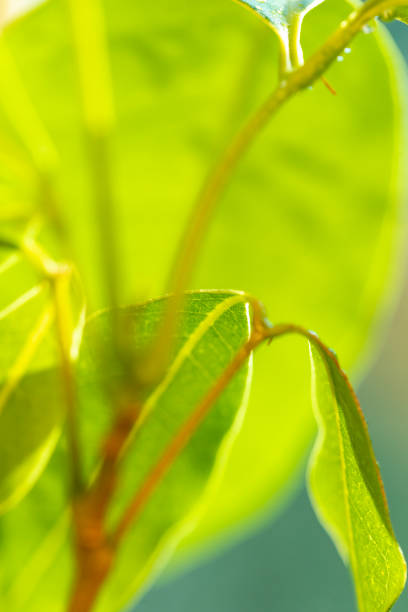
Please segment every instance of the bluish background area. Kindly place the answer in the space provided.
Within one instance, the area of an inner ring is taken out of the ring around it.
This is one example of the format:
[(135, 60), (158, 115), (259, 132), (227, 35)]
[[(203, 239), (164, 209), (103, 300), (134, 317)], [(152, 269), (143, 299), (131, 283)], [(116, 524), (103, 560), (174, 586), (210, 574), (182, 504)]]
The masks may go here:
[[(134, 609), (134, 612), (349, 612), (355, 610), (354, 596), (350, 578), (333, 545), (318, 523), (311, 508), (305, 488), (301, 487), (289, 505), (277, 516), (272, 517), (261, 529), (172, 580), (159, 582)], [(408, 323), (408, 286), (407, 282), (391, 327), (375, 363), (360, 386), (358, 392), (365, 414), (386, 487), (392, 517), (397, 536), (408, 558)], [(396, 23), (390, 29), (408, 59), (408, 26)], [(397, 612), (408, 611), (408, 593), (406, 592), (393, 609)]]

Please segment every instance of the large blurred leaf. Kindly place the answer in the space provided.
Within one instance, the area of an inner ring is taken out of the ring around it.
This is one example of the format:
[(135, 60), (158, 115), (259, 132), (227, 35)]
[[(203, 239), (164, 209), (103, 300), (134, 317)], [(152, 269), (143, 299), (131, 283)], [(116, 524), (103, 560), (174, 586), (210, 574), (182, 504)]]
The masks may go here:
[(313, 371), (313, 393), (316, 415), (319, 425), (319, 436), (312, 455), (309, 468), (310, 490), (318, 515), (334, 540), (341, 555), (350, 566), (353, 575), (359, 610), (369, 612), (389, 610), (403, 590), (406, 578), (406, 567), (403, 556), (394, 535), (379, 471), (369, 437), (366, 424), (357, 399), (346, 377), (333, 354), (319, 343), (311, 348)]
[[(134, 443), (123, 464), (117, 499), (111, 512), (110, 523), (115, 522), (177, 432), (247, 338), (249, 331), (249, 320), (245, 295), (228, 292), (196, 292), (186, 297), (174, 356), (164, 379), (148, 399), (144, 409), (142, 427), (135, 432)], [(225, 456), (237, 432), (246, 403), (249, 368), (248, 363), (227, 388), (215, 404), (186, 449), (182, 452), (158, 487), (125, 541), (113, 573), (101, 597), (98, 610), (120, 610), (155, 569), (160, 561), (171, 552), (186, 529), (191, 528), (197, 519), (197, 503), (224, 463)], [(61, 503), (61, 483), (65, 471), (57, 454), (33, 491), (17, 508), (4, 516), (0, 521), (1, 579), (0, 607), (9, 610), (64, 610), (71, 574), (72, 551), (67, 540), (67, 504)], [(107, 431), (112, 415), (112, 405), (108, 398), (120, 381), (120, 370), (111, 363), (108, 368), (103, 356), (110, 345), (111, 321), (110, 312), (104, 312), (88, 321), (78, 365), (78, 385), (81, 425), (88, 477), (93, 474), (97, 465), (102, 437)], [(134, 350), (138, 350), (152, 339), (167, 301), (163, 299), (120, 311)], [(33, 386), (39, 389), (46, 388), (48, 395), (39, 397), (51, 414), (57, 399), (52, 397), (53, 382), (48, 372), (35, 374)], [(47, 487), (46, 512), (44, 516), (38, 507)], [(28, 543), (21, 544), (20, 531), (29, 530)]]
[[(49, 459), (57, 441), (63, 416), (65, 403), (60, 392), (60, 376), (55, 367), (59, 362), (59, 354), (55, 325), (55, 307), (50, 282), (39, 273), (24, 255), (17, 249), (3, 259), (0, 269), (0, 282), (3, 288), (0, 300), (0, 337), (1, 341), (0, 364), (0, 514), (19, 501), (33, 485)], [(67, 309), (71, 309), (72, 321), (67, 321), (68, 326), (72, 324), (72, 352), (77, 351), (84, 321), (85, 311), (77, 280), (74, 275), (69, 279), (67, 297), (70, 303)], [(45, 375), (44, 371), (50, 369), (49, 374)]]
[[(395, 153), (400, 150), (402, 131), (399, 116), (403, 78), (389, 58), (396, 54), (382, 32), (361, 36), (353, 43), (351, 56), (331, 68), (328, 77), (339, 94), (333, 98), (320, 85), (299, 95), (270, 125), (241, 165), (219, 209), (195, 281), (195, 287), (236, 287), (249, 291), (263, 300), (273, 319), (293, 320), (320, 330), (350, 368), (362, 351), (374, 319), (387, 300), (382, 300), (394, 252), (394, 233), (399, 213), (399, 195), (396, 182)], [(170, 11), (166, 0), (108, 0), (104, 3), (107, 17), (118, 123), (112, 155), (118, 231), (120, 235), (122, 302), (129, 303), (143, 292), (151, 296), (161, 291), (178, 238), (199, 185), (223, 142), (273, 87), (277, 50), (276, 40), (262, 22), (231, 0), (200, 1), (174, 0)], [(314, 428), (308, 397), (307, 360), (303, 345), (291, 339), (279, 353), (273, 347), (267, 361), (260, 357), (247, 419), (233, 450), (217, 500), (190, 546), (252, 517), (269, 506), (302, 462)], [(56, 145), (62, 161), (56, 179), (62, 206), (92, 306), (101, 305), (93, 212), (75, 88), (74, 71), (65, 11), (61, 0), (53, 0), (7, 30), (5, 36), (35, 107)], [(336, 0), (314, 10), (303, 24), (305, 51), (313, 50), (350, 10), (347, 4)], [(23, 141), (21, 124), (10, 122), (1, 116), (6, 132)], [(0, 71), (1, 90), (11, 97), (10, 84)], [(42, 144), (31, 143), (30, 151)]]
[[(0, 303), (0, 337), (1, 341), (0, 362), (0, 513), (6, 511), (27, 492), (41, 472), (55, 446), (62, 414), (62, 403), (54, 396), (57, 391), (55, 383), (50, 386), (37, 383), (35, 373), (56, 362), (56, 354), (53, 329), (53, 315), (49, 292), (45, 282), (40, 280), (27, 263), (16, 252), (4, 258), (0, 274), (0, 281), (3, 287)], [(48, 409), (51, 394), (52, 403)]]
[[(18, 359), (38, 324), (51, 299), (49, 289), (45, 280), (40, 278), (20, 254), (13, 254), (5, 258), (3, 271), (0, 267), (0, 281), (2, 288), (0, 300), (0, 335), (1, 341), (0, 364), (0, 382), (4, 381)], [(41, 370), (55, 363), (58, 356), (51, 316), (48, 332), (45, 328), (43, 335), (35, 341), (35, 353), (23, 372)]]
[(44, 468), (56, 444), (60, 431), (64, 405), (59, 391), (60, 385), (58, 374), (54, 371), (47, 373), (38, 373), (26, 375), (14, 391), (2, 410), (0, 416), (0, 514), (8, 510), (20, 500), (34, 484)]

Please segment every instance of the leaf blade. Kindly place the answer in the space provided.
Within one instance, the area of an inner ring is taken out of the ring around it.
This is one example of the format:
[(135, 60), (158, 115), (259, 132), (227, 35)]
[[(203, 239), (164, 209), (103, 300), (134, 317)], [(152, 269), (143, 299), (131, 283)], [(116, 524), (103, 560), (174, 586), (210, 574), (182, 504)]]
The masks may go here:
[(321, 523), (330, 534), (345, 562), (350, 564), (360, 612), (378, 611), (385, 612), (391, 608), (403, 590), (406, 579), (406, 564), (393, 532), (382, 481), (369, 436), (366, 423), (357, 399), (335, 356), (319, 342), (311, 347), (313, 401), (315, 414), (319, 425), (319, 436), (315, 444), (309, 463), (308, 475), (310, 496)]
[[(120, 554), (114, 573), (103, 592), (96, 610), (119, 610), (158, 568), (178, 542), (186, 529), (196, 522), (201, 506), (206, 504), (209, 489), (220, 476), (225, 459), (242, 421), (242, 413), (246, 406), (250, 368), (249, 364), (220, 398), (198, 433), (179, 457), (158, 489), (138, 523), (131, 531)], [(216, 292), (191, 292), (183, 309), (183, 324), (179, 335), (174, 360), (176, 367), (170, 368), (171, 377), (154, 397), (144, 423), (140, 428), (123, 466), (117, 500), (109, 517), (109, 524), (114, 525), (158, 455), (214, 378), (249, 334), (247, 299), (242, 293)], [(21, 559), (12, 564), (15, 568), (8, 568), (8, 582), (15, 587), (0, 589), (0, 602), (10, 610), (25, 609), (38, 612), (48, 605), (55, 611), (63, 610), (72, 570), (72, 552), (67, 539), (68, 524), (60, 524), (65, 511), (59, 499), (61, 491), (59, 449), (37, 486), (19, 506), (0, 519), (0, 534), (4, 535), (1, 549), (4, 559), (12, 548), (14, 558), (20, 555), (16, 542), (21, 515), (30, 515), (30, 507), (34, 508), (43, 495), (44, 482), (48, 478), (54, 483), (56, 499), (54, 504), (52, 489), (48, 501), (52, 518), (44, 522), (34, 511), (30, 519), (38, 536), (29, 553), (24, 547), (22, 553), (30, 570), (25, 573)], [(99, 446), (110, 422), (111, 406), (104, 392), (106, 381), (115, 383), (115, 373), (100, 369), (100, 337), (109, 344), (109, 316), (102, 313), (91, 318), (85, 330), (78, 366), (79, 395), (81, 404), (81, 437), (86, 443), (86, 472), (91, 478), (99, 459)], [(129, 332), (136, 343), (136, 348), (151, 338), (165, 306), (166, 299), (152, 301), (138, 308), (123, 309), (128, 323), (130, 314), (133, 322)], [(213, 355), (208, 370), (205, 356), (208, 351)], [(60, 572), (55, 568), (59, 564), (70, 571)], [(37, 568), (40, 563), (45, 572), (38, 575)], [(101, 392), (100, 374), (105, 374)], [(192, 335), (195, 341), (185, 347)], [(23, 594), (19, 584), (26, 584)]]

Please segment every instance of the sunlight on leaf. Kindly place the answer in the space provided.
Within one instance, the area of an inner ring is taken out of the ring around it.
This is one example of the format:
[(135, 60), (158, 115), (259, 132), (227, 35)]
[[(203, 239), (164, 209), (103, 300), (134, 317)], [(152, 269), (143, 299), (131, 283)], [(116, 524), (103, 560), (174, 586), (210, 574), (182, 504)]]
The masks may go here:
[[(59, 362), (59, 354), (55, 331), (55, 310), (48, 280), (41, 275), (20, 251), (15, 251), (4, 259), (0, 271), (0, 285), (3, 289), (0, 301), (0, 334), (2, 345), (0, 356), (0, 513), (10, 510), (32, 487), (46, 465), (55, 447), (59, 435), (64, 414), (65, 403), (60, 392), (60, 373), (55, 367)], [(80, 343), (85, 313), (81, 295), (74, 278), (69, 280), (69, 309), (73, 308), (72, 350), (77, 349)]]
[(0, 513), (8, 511), (23, 498), (35, 483), (48, 461), (56, 445), (60, 432), (60, 427), (63, 417), (63, 400), (59, 391), (60, 387), (58, 373), (52, 371), (45, 373), (37, 373), (26, 376), (20, 382), (5, 405), (0, 416)]
[(341, 555), (350, 567), (353, 574), (356, 593), (360, 612), (387, 612), (404, 589), (406, 577), (406, 567), (404, 559), (393, 532), (382, 482), (365, 421), (356, 397), (335, 356), (320, 343), (311, 347), (313, 397), (316, 416), (319, 426), (319, 435), (309, 465), (309, 482), (310, 494), (320, 520), (332, 537)]
[[(193, 527), (221, 473), (228, 452), (242, 422), (242, 414), (246, 407), (251, 368), (249, 363), (228, 386), (185, 450), (181, 454), (157, 489), (123, 545), (114, 572), (103, 591), (97, 610), (104, 611), (120, 610), (162, 565), (184, 533)], [(147, 400), (142, 427), (135, 432), (134, 443), (124, 463), (118, 494), (109, 519), (111, 524), (115, 522), (165, 447), (249, 335), (249, 317), (246, 296), (233, 292), (193, 292), (186, 297), (174, 355), (166, 376)], [(41, 611), (47, 608), (56, 612), (64, 609), (64, 595), (69, 587), (70, 571), (59, 571), (58, 566), (69, 568), (72, 552), (66, 537), (67, 523), (58, 500), (61, 494), (61, 464), (54, 458), (29, 496), (0, 520), (1, 554), (5, 560), (13, 550), (13, 563), (8, 563), (0, 596), (0, 604), (9, 610)], [(90, 479), (97, 469), (100, 445), (111, 419), (112, 411), (108, 391), (115, 388), (119, 374), (115, 366), (101, 368), (106, 346), (110, 346), (111, 319), (107, 311), (91, 318), (86, 326), (78, 366), (78, 388), (80, 404), (81, 429), (87, 474)], [(138, 349), (152, 339), (166, 304), (166, 298), (125, 309), (121, 313), (134, 348)], [(32, 384), (46, 387), (48, 396), (43, 398), (52, 413), (53, 408), (52, 385), (48, 372), (34, 375)], [(53, 483), (48, 489), (47, 505), (52, 519), (44, 521), (38, 510), (30, 513), (30, 508), (36, 508), (48, 479)], [(29, 549), (16, 545), (21, 527), (21, 516), (31, 516), (25, 527), (34, 533)], [(37, 578), (38, 569), (44, 562), (45, 567)], [(46, 559), (40, 550), (47, 550)]]
[[(262, 299), (273, 320), (291, 319), (317, 328), (338, 351), (350, 372), (362, 355), (374, 324), (388, 309), (391, 294), (389, 280), (394, 261), (396, 229), (400, 219), (399, 169), (395, 167), (396, 153), (403, 147), (400, 110), (404, 103), (404, 77), (398, 67), (398, 54), (382, 29), (357, 38), (346, 61), (332, 65), (327, 78), (342, 95), (332, 96), (319, 84), (292, 101), (267, 129), (241, 164), (217, 212), (193, 287), (240, 287)], [(121, 304), (135, 303), (135, 296), (161, 295), (180, 232), (197, 191), (225, 140), (272, 90), (277, 59), (276, 37), (252, 14), (231, 0), (209, 0), (192, 5), (191, 0), (174, 0), (170, 12), (168, 0), (104, 0), (118, 126), (115, 141), (114, 185), (121, 266), (119, 276)], [(230, 457), (219, 493), (197, 530), (184, 543), (185, 552), (196, 551), (224, 534), (241, 532), (258, 517), (268, 515), (291, 485), (303, 462), (314, 431), (308, 392), (308, 363), (304, 348), (292, 338), (282, 350), (259, 356), (249, 411)], [(105, 308), (99, 281), (94, 217), (78, 102), (75, 91), (73, 58), (64, 2), (53, 0), (6, 28), (4, 35), (30, 100), (63, 161), (55, 176), (61, 198), (60, 207), (91, 305)], [(311, 53), (350, 12), (350, 4), (333, 0), (310, 12), (302, 30), (304, 51)], [(1, 89), (18, 101), (18, 88), (10, 93), (11, 85), (0, 72)], [(0, 111), (0, 126), (12, 134), (9, 113)], [(273, 412), (265, 406), (265, 396), (272, 398)], [(254, 474), (247, 461), (248, 455), (258, 467)], [(14, 125), (23, 105), (20, 99)], [(10, 183), (19, 190), (21, 180)], [(275, 375), (271, 390), (271, 368)], [(291, 384), (295, 374), (299, 385)]]
[[(55, 363), (56, 350), (52, 328), (53, 320), (53, 313), (44, 283), (39, 283), (20, 295), (0, 311), (0, 333), (2, 341), (2, 348), (0, 356), (0, 513), (8, 510), (22, 498), (33, 485), (47, 462), (56, 444), (63, 411), (62, 401), (54, 396), (58, 389), (54, 380), (50, 388), (37, 384), (35, 372), (41, 371), (48, 366)], [(18, 266), (16, 261), (16, 265), (4, 270), (4, 276), (8, 271), (19, 272), (24, 271), (24, 265)]]
[[(144, 479), (149, 469), (184, 421), (230, 361), (249, 333), (249, 323), (245, 295), (219, 292), (188, 294), (183, 308), (182, 327), (175, 357), (168, 370), (168, 374), (147, 401), (132, 447), (122, 466), (120, 489), (110, 515), (110, 523), (114, 524)], [(228, 387), (156, 491), (141, 517), (124, 541), (114, 572), (102, 594), (97, 610), (119, 610), (143, 585), (163, 557), (172, 551), (184, 532), (192, 528), (197, 518), (193, 511), (214, 468), (220, 467), (242, 421), (242, 412), (247, 401), (246, 384), (249, 369), (244, 368)], [(104, 408), (92, 382), (97, 379), (99, 368), (95, 347), (92, 352), (93, 364), (87, 355), (86, 344), (83, 357), (87, 369), (79, 372), (80, 381), (92, 381), (87, 386), (81, 385), (83, 403), (82, 410), (87, 426), (87, 433), (84, 439), (88, 448), (98, 424), (98, 414), (109, 414), (109, 405)], [(129, 331), (137, 343), (144, 343), (150, 337), (162, 316), (165, 300), (149, 302), (144, 307), (123, 311), (124, 316), (131, 317), (133, 324)], [(90, 320), (84, 342), (92, 346), (92, 338), (109, 333), (109, 316), (103, 316)]]

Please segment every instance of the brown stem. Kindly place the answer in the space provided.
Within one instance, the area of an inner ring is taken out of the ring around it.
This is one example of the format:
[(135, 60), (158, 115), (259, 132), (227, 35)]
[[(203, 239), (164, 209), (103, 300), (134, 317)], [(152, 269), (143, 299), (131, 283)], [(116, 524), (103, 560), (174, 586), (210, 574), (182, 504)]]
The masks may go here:
[(294, 333), (302, 335), (324, 352), (329, 351), (314, 333), (297, 325), (284, 323), (272, 326), (266, 318), (261, 304), (255, 299), (250, 300), (253, 311), (252, 332), (248, 341), (243, 344), (232, 361), (227, 367), (207, 394), (184, 423), (164, 451), (149, 473), (124, 513), (113, 533), (112, 540), (115, 548), (119, 546), (124, 536), (143, 510), (153, 493), (208, 414), (215, 402), (254, 350), (264, 341), (270, 342), (275, 338)]
[(117, 487), (119, 463), (133, 428), (141, 411), (142, 406), (139, 401), (130, 402), (124, 409), (118, 409), (116, 417), (112, 425), (111, 430), (102, 446), (102, 463), (96, 478), (90, 487), (79, 496), (74, 499), (73, 509), (76, 562), (76, 575), (67, 612), (87, 612), (91, 610), (111, 568), (115, 557), (115, 548), (107, 534), (105, 526), (106, 515)]
[(180, 429), (148, 476), (111, 537), (107, 535), (105, 527), (106, 513), (116, 488), (118, 465), (129, 436), (142, 407), (140, 403), (136, 403), (118, 415), (111, 431), (103, 447), (104, 457), (97, 479), (88, 491), (74, 501), (74, 529), (77, 571), (67, 612), (87, 612), (91, 610), (100, 591), (112, 567), (117, 549), (127, 530), (141, 511), (149, 498), (177, 457), (189, 441), (221, 393), (257, 345), (265, 338), (266, 328), (262, 317), (256, 314), (261, 311), (255, 303), (253, 331), (249, 339), (242, 347), (216, 383)]
[(128, 442), (129, 438), (141, 412), (142, 405), (139, 401), (134, 401), (121, 410), (119, 409), (110, 432), (102, 446), (102, 463), (95, 481), (90, 488), (89, 495), (92, 500), (93, 514), (97, 522), (103, 523), (111, 501), (117, 488), (118, 474), (118, 470), (121, 458)]
[(71, 597), (68, 605), (67, 612), (87, 612), (91, 610), (110, 570), (114, 559), (114, 551), (107, 538), (102, 524), (94, 520), (93, 511), (86, 497), (74, 502), (75, 546), (77, 562), (75, 582), (72, 587)]
[(152, 468), (131, 502), (123, 514), (111, 536), (107, 535), (104, 526), (104, 516), (99, 515), (97, 505), (101, 502), (107, 510), (115, 486), (117, 461), (127, 439), (128, 425), (134, 422), (132, 414), (126, 423), (116, 427), (116, 436), (112, 433), (107, 442), (108, 451), (105, 457), (105, 466), (102, 470), (98, 486), (73, 506), (76, 526), (77, 574), (67, 612), (89, 612), (113, 566), (117, 550), (126, 534), (143, 510), (150, 498), (210, 411), (213, 405), (254, 350), (263, 342), (291, 333), (299, 333), (327, 354), (327, 349), (314, 333), (294, 324), (282, 324), (271, 326), (265, 317), (262, 306), (255, 300), (250, 300), (253, 310), (252, 332), (248, 341), (243, 344), (233, 359), (193, 412), (186, 420)]
[(218, 398), (255, 348), (271, 334), (270, 327), (266, 325), (262, 310), (258, 303), (254, 301), (252, 305), (254, 310), (252, 332), (249, 339), (240, 349), (232, 361), (226, 368), (214, 385), (181, 427), (150, 472), (121, 518), (114, 532), (112, 539), (113, 543), (117, 547), (130, 527), (144, 508), (152, 494), (177, 458), (186, 446), (203, 421)]
[(74, 584), (72, 596), (66, 612), (87, 612), (91, 610), (95, 602), (109, 571), (111, 563), (111, 558), (108, 554), (106, 558), (99, 550), (94, 556), (90, 555), (85, 557), (83, 566), (79, 569), (77, 577)]

